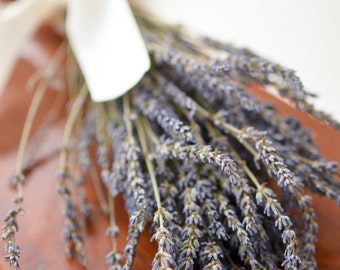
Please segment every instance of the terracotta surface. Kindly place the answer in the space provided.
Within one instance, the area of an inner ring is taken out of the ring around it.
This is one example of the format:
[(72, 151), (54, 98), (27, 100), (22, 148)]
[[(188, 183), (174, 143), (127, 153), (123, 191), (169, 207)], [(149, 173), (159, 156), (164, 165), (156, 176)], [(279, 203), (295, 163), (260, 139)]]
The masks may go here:
[[(26, 211), (25, 216), (19, 218), (20, 231), (17, 236), (17, 241), (22, 249), (21, 269), (82, 269), (77, 262), (68, 260), (64, 254), (61, 239), (63, 220), (61, 212), (62, 206), (60, 199), (56, 192), (57, 180), (54, 176), (57, 164), (57, 157), (52, 155), (48, 160), (40, 164), (38, 168), (30, 173), (24, 189), (25, 195), (25, 201), (23, 206)], [(12, 205), (11, 200), (15, 195), (15, 191), (10, 191), (8, 183), (10, 177), (14, 170), (17, 149), (25, 117), (32, 94), (25, 91), (25, 83), (35, 68), (44, 66), (55, 49), (57, 44), (61, 43), (61, 38), (48, 31), (43, 31), (28, 46), (23, 58), (18, 63), (7, 88), (0, 99), (0, 217), (4, 217), (7, 211)], [(317, 258), (320, 269), (340, 269), (340, 209), (335, 202), (313, 195), (315, 208), (320, 226), (319, 239), (317, 247)], [(110, 250), (110, 241), (104, 234), (109, 222), (100, 212), (97, 199), (89, 182), (87, 188), (93, 207), (92, 222), (83, 230), (86, 237), (86, 248), (89, 255), (89, 269), (107, 269), (105, 262), (105, 253)], [(312, 129), (321, 151), (329, 159), (340, 162), (340, 133), (322, 124), (318, 121), (295, 110), (265, 93), (260, 87), (251, 89), (260, 97), (275, 103), (280, 113), (293, 115), (299, 118), (304, 124)], [(155, 245), (149, 243), (150, 234), (146, 233), (142, 236), (141, 245), (138, 251), (134, 269), (150, 269), (151, 260), (155, 251)], [(61, 139), (62, 121), (53, 126), (41, 144), (33, 150), (43, 155), (50, 152), (55, 146), (60, 144)], [(118, 246), (124, 246), (126, 234), (127, 216), (123, 209), (123, 201), (119, 198), (116, 202), (117, 208), (118, 224), (121, 229)], [(48, 93), (39, 112), (39, 117), (34, 126), (35, 131), (45, 113), (58, 92), (52, 89)], [(40, 53), (40, 60), (35, 62), (27, 49)], [(7, 264), (0, 258), (0, 269), (8, 269)], [(4, 256), (3, 248), (0, 248), (0, 257)]]

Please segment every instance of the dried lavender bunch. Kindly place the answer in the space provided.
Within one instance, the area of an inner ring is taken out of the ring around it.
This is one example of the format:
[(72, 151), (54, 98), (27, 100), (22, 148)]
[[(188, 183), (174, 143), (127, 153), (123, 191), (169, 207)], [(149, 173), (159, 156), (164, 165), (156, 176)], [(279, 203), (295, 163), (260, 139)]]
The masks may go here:
[[(325, 159), (318, 151), (311, 134), (295, 118), (282, 118), (271, 105), (263, 103), (246, 90), (248, 84), (254, 81), (274, 85), (280, 93), (295, 102), (298, 108), (314, 114), (319, 114), (305, 101), (308, 96), (295, 72), (260, 57), (248, 50), (238, 48), (209, 39), (198, 39), (186, 36), (175, 28), (150, 21), (139, 11), (135, 11), (144, 35), (153, 65), (151, 69), (134, 89), (115, 101), (95, 104), (88, 98), (86, 88), (74, 92), (75, 100), (66, 123), (60, 161), (60, 193), (65, 205), (66, 237), (65, 244), (69, 252), (75, 250), (82, 263), (86, 264), (87, 260), (83, 243), (87, 237), (82, 237), (77, 214), (78, 207), (88, 210), (85, 194), (81, 193), (80, 206), (74, 202), (70, 193), (71, 179), (68, 174), (78, 166), (82, 168), (82, 174), (92, 177), (101, 206), (110, 223), (107, 233), (112, 239), (112, 248), (106, 255), (109, 270), (132, 269), (140, 235), (150, 223), (152, 233), (151, 240), (157, 242), (158, 247), (150, 269), (316, 269), (315, 252), (318, 225), (311, 198), (305, 191), (309, 190), (340, 202), (340, 189), (338, 165)], [(18, 269), (19, 249), (13, 240), (17, 227), (16, 216), (18, 212), (12, 211), (6, 218), (6, 223), (3, 227), (8, 255), (6, 259), (14, 269)], [(125, 247), (118, 246), (119, 229), (116, 222), (114, 198), (123, 195), (129, 218), (128, 233)], [(338, 122), (328, 117), (320, 117), (328, 124), (338, 128)], [(70, 164), (68, 157), (72, 152), (77, 161)], [(95, 180), (99, 175), (105, 189)]]
[(19, 265), (20, 253), (20, 247), (16, 244), (15, 239), (15, 234), (18, 230), (18, 224), (16, 219), (18, 214), (23, 210), (20, 209), (16, 210), (15, 208), (15, 210), (11, 210), (6, 216), (4, 219), (5, 225), (3, 225), (2, 229), (3, 231), (2, 238), (5, 242), (5, 250), (8, 255), (6, 255), (4, 259), (9, 263), (10, 267), (11, 267), (16, 270), (20, 269)]
[(71, 135), (76, 125), (77, 119), (81, 112), (87, 97), (87, 89), (84, 85), (77, 95), (73, 103), (67, 120), (65, 126), (65, 128), (62, 140), (62, 149), (60, 154), (59, 165), (57, 176), (59, 179), (58, 192), (62, 199), (64, 204), (63, 215), (64, 213), (65, 221), (63, 236), (63, 240), (65, 248), (65, 251), (68, 257), (73, 258), (75, 253), (78, 257), (80, 262), (85, 267), (87, 264), (86, 252), (84, 248), (83, 239), (81, 235), (81, 227), (77, 215), (77, 206), (73, 200), (69, 181), (73, 180), (72, 173), (70, 169), (72, 163), (69, 161), (71, 150), (70, 145)]
[[(37, 111), (46, 91), (53, 79), (56, 75), (65, 56), (65, 47), (63, 43), (58, 49), (45, 71), (41, 76), (34, 75), (38, 79), (35, 88), (31, 87), (35, 92), (27, 114), (18, 148), (18, 153), (15, 172), (11, 182), (12, 186), (16, 188), (18, 194), (13, 198), (14, 207), (10, 210), (3, 220), (5, 224), (2, 227), (3, 235), (2, 233), (2, 238), (5, 243), (5, 251), (7, 254), (4, 258), (14, 270), (20, 269), (19, 262), (21, 250), (15, 239), (15, 235), (19, 230), (17, 219), (18, 214), (24, 215), (24, 209), (21, 207), (24, 200), (23, 190), (26, 179), (25, 172), (26, 169), (24, 164), (26, 161), (24, 157), (32, 127)], [(47, 123), (50, 119), (46, 119)]]
[(203, 42), (218, 50), (224, 51), (230, 53), (230, 55), (226, 60), (221, 62), (217, 61), (216, 63), (219, 67), (215, 69), (224, 72), (235, 72), (239, 75), (251, 78), (262, 83), (267, 84), (274, 85), (281, 95), (287, 98), (295, 104), (298, 108), (311, 114), (337, 129), (340, 129), (340, 123), (330, 115), (321, 111), (316, 110), (313, 105), (308, 102), (307, 97), (315, 97), (315, 95), (306, 91), (300, 79), (294, 70), (285, 67), (279, 64), (270, 61), (261, 57), (246, 49), (239, 49), (229, 44), (224, 44), (210, 38), (203, 38)]

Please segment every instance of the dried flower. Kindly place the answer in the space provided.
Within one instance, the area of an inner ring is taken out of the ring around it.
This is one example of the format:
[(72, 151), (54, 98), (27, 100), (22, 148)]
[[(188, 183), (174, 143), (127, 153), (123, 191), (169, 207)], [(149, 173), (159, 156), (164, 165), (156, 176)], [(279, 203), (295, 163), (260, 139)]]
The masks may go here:
[[(247, 91), (245, 84), (255, 81), (274, 86), (281, 94), (294, 102), (299, 108), (325, 120), (330, 125), (339, 128), (340, 124), (327, 115), (317, 112), (306, 100), (308, 95), (295, 71), (266, 60), (246, 49), (241, 49), (206, 38), (199, 39), (189, 38), (177, 29), (153, 22), (139, 11), (135, 11), (152, 61), (152, 68), (130, 92), (114, 101), (94, 104), (88, 97), (85, 85), (76, 94), (66, 124), (60, 156), (59, 185), (58, 190), (64, 205), (65, 226), (63, 235), (66, 252), (70, 257), (77, 254), (82, 264), (86, 264), (85, 248), (86, 234), (82, 236), (78, 208), (87, 218), (90, 214), (83, 180), (75, 181), (74, 173), (81, 167), (81, 175), (92, 179), (104, 213), (111, 222), (106, 234), (112, 238), (112, 247), (106, 255), (109, 270), (132, 269), (140, 235), (150, 223), (152, 232), (151, 241), (157, 242), (158, 248), (150, 268), (155, 269), (261, 269), (313, 269), (317, 267), (315, 256), (318, 226), (310, 195), (305, 194), (307, 189), (340, 202), (340, 185), (338, 181), (338, 164), (325, 159), (318, 151), (311, 133), (293, 118), (282, 118), (272, 105), (265, 104)], [(14, 269), (19, 269), (20, 250), (14, 236), (18, 229), (17, 216), (21, 211), (22, 191), (14, 200), (16, 207), (5, 217), (2, 236), (7, 254), (5, 258)], [(122, 194), (129, 217), (128, 232), (125, 247), (118, 247), (119, 228), (116, 221), (114, 198)], [(13, 181), (19, 192), (25, 181), (23, 173), (19, 171)], [(78, 195), (79, 201), (73, 199), (74, 193)]]

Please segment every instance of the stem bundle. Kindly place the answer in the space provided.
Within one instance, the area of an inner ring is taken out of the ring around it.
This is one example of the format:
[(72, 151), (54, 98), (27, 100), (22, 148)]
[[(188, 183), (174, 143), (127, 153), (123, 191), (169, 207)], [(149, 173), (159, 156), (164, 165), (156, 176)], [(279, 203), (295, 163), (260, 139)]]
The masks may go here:
[[(307, 95), (302, 84), (294, 72), (262, 58), (247, 50), (235, 48), (210, 39), (188, 37), (174, 28), (150, 21), (142, 13), (136, 12), (153, 64), (152, 68), (135, 88), (118, 100), (95, 104), (88, 98), (86, 87), (71, 90), (77, 95), (66, 124), (60, 157), (60, 183), (59, 192), (65, 203), (65, 227), (64, 240), (68, 255), (77, 254), (82, 264), (86, 266), (86, 258), (80, 224), (77, 220), (77, 206), (71, 198), (72, 193), (66, 180), (72, 180), (68, 156), (73, 153), (84, 174), (93, 175), (93, 170), (99, 169), (105, 192), (96, 181), (96, 187), (104, 213), (109, 214), (110, 224), (109, 233), (112, 237), (112, 250), (108, 251), (107, 260), (110, 269), (131, 269), (139, 237), (150, 222), (154, 235), (150, 238), (159, 244), (152, 265), (152, 269), (277, 269), (313, 269), (317, 267), (314, 259), (317, 225), (311, 197), (306, 194), (306, 188), (340, 202), (340, 189), (337, 177), (338, 168), (336, 163), (327, 161), (318, 151), (309, 131), (302, 127), (296, 119), (280, 117), (273, 107), (263, 103), (245, 90), (248, 84), (255, 81), (275, 86), (281, 94), (293, 101), (297, 107), (322, 118), (326, 123), (338, 129), (340, 124), (330, 117), (319, 113), (307, 102)], [(116, 241), (119, 231), (117, 226), (113, 200), (118, 194), (123, 194), (127, 211), (130, 217), (126, 247), (121, 254)], [(8, 242), (17, 230), (16, 212), (11, 211), (5, 220), (3, 239)], [(14, 268), (18, 269), (18, 257), (7, 242), (6, 249), (10, 257), (6, 258)], [(91, 158), (92, 149), (96, 149), (96, 158)], [(74, 129), (76, 121), (80, 121), (79, 130)]]

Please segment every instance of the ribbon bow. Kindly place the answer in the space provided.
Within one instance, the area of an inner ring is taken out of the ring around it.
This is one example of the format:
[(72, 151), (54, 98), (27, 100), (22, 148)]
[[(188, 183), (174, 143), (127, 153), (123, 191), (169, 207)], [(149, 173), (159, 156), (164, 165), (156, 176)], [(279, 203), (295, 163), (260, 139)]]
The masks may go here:
[(40, 24), (58, 10), (65, 7), (67, 11), (66, 24), (66, 32), (72, 48), (82, 71), (93, 100), (97, 102), (110, 100), (121, 96), (135, 85), (150, 67), (150, 62), (145, 45), (129, 5), (126, 0), (23, 0), (0, 6), (0, 91), (3, 89), (19, 54), (22, 45), (35, 31)]

